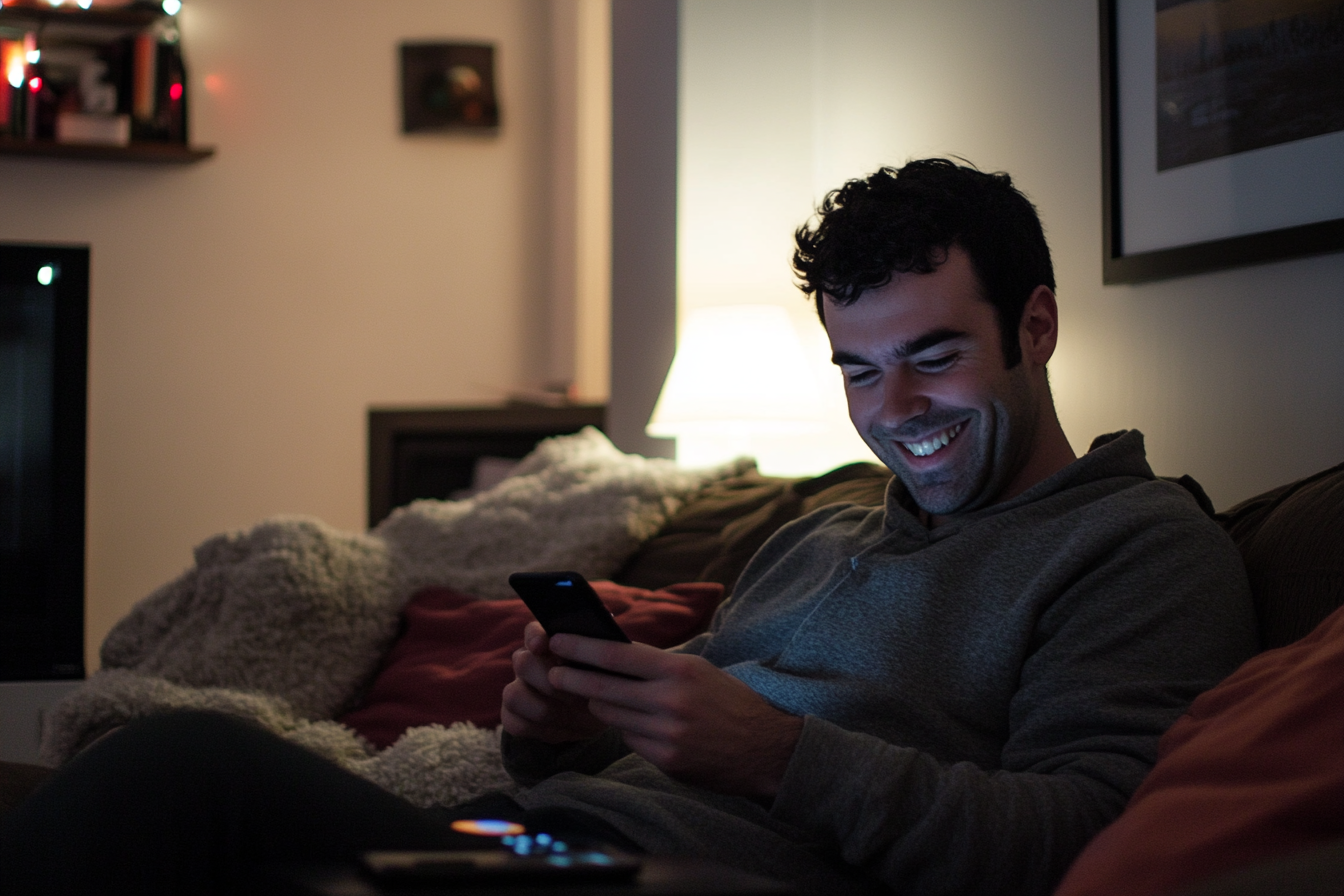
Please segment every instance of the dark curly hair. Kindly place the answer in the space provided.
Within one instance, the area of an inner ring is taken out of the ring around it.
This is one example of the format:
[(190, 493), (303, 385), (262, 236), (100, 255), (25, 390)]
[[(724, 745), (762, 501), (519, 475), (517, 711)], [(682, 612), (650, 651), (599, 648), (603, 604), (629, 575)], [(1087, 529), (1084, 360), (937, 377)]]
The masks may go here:
[(996, 309), (1006, 366), (1012, 368), (1022, 361), (1018, 333), (1025, 302), (1040, 284), (1055, 289), (1052, 261), (1036, 209), (1004, 173), (989, 174), (942, 158), (911, 161), (898, 170), (886, 166), (864, 179), (854, 179), (826, 196), (813, 219), (795, 231), (796, 250), (792, 262), (802, 290), (815, 299), (818, 315), (822, 314), (824, 297), (845, 306), (855, 302), (864, 291), (886, 285), (895, 273), (932, 273), (955, 243), (967, 252), (987, 300)]

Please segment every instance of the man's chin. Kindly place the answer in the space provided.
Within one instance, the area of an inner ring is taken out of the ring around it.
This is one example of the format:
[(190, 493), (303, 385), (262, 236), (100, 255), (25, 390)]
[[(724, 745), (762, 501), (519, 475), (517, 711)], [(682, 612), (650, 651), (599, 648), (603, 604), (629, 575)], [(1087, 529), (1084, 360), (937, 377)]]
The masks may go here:
[(967, 482), (964, 478), (920, 474), (903, 467), (896, 471), (916, 505), (928, 514), (936, 516), (948, 516), (973, 511), (985, 505), (983, 484), (976, 482)]
[(929, 514), (940, 516), (945, 516), (959, 512), (968, 501), (967, 495), (954, 483), (946, 482), (929, 482), (911, 474), (908, 470), (901, 470), (897, 474), (916, 505)]

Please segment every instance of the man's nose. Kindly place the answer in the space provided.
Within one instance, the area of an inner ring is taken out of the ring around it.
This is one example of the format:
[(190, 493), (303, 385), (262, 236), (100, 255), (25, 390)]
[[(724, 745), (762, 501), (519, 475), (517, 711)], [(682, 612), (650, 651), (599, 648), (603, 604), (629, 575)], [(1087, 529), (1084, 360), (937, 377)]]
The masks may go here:
[(882, 423), (888, 430), (895, 430), (907, 422), (928, 412), (932, 403), (921, 387), (918, 376), (905, 371), (897, 371), (884, 378), (883, 404), (881, 409)]

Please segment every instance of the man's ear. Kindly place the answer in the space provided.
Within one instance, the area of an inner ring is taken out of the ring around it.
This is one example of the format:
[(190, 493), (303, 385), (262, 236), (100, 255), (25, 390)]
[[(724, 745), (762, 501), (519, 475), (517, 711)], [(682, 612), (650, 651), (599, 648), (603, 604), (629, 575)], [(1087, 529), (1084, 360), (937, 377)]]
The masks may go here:
[(1043, 284), (1036, 287), (1024, 306), (1019, 332), (1020, 343), (1024, 359), (1039, 367), (1043, 367), (1050, 359), (1057, 345), (1058, 331), (1058, 311), (1054, 292)]

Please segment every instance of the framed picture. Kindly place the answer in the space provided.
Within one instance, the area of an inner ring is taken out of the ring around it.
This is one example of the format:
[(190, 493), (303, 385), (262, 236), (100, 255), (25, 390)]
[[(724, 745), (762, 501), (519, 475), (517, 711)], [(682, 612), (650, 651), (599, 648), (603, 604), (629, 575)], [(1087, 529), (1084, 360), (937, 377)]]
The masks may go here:
[(400, 48), (401, 61), (402, 129), (405, 133), (429, 131), (476, 130), (494, 131), (499, 126), (499, 109), (494, 71), (494, 49), (493, 45), (452, 43), (403, 43)]
[(1344, 0), (1100, 0), (1103, 150), (1104, 283), (1141, 282), (1344, 249)]

